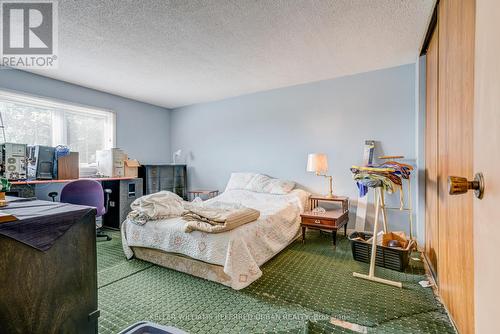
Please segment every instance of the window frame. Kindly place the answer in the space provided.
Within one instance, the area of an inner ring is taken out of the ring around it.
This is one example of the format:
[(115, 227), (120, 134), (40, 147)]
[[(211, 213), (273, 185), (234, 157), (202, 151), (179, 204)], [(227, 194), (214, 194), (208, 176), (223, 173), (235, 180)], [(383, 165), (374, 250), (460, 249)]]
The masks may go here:
[[(62, 100), (38, 96), (30, 94), (16, 92), (2, 89), (0, 92), (0, 102), (8, 102), (42, 108), (50, 110), (52, 118), (52, 146), (61, 145), (68, 145), (68, 140), (65, 117), (66, 113), (73, 114), (99, 116), (105, 119), (104, 149), (108, 149), (116, 147), (116, 113), (112, 110), (79, 104)], [(27, 144), (34, 144), (32, 143), (24, 143)]]

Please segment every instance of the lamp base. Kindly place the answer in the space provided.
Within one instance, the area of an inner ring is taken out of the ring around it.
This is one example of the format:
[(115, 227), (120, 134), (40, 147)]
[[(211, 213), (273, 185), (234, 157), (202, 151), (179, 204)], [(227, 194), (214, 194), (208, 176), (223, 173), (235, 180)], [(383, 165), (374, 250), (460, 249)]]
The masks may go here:
[(333, 192), (333, 183), (332, 178), (333, 180), (332, 176), (325, 175), (326, 178), (327, 176), (329, 183), (329, 193), (325, 196), (328, 198), (332, 198), (334, 197)]
[(329, 192), (326, 196), (325, 194), (325, 198), (331, 198), (336, 197), (333, 194), (333, 187), (332, 176), (324, 174), (321, 174), (317, 172), (316, 173), (317, 176), (322, 176), (326, 178), (328, 178), (329, 188)]

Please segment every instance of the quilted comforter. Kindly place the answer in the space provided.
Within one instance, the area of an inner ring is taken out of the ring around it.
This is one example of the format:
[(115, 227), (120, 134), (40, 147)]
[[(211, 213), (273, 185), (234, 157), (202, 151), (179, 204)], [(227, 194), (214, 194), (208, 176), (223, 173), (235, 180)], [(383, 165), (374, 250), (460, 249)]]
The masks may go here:
[(190, 233), (185, 233), (185, 221), (179, 217), (150, 221), (146, 224), (141, 226), (126, 220), (122, 225), (123, 248), (127, 258), (133, 258), (133, 250), (129, 247), (146, 247), (183, 255), (208, 263), (222, 266), (225, 272), (231, 279), (231, 288), (236, 289), (242, 289), (260, 277), (262, 273), (259, 267), (282, 250), (294, 240), (298, 235), (300, 227), (300, 213), (305, 210), (309, 193), (296, 189), (285, 195), (278, 195), (254, 192), (246, 190), (229, 190), (219, 196), (208, 201), (239, 204), (260, 211), (260, 217), (256, 221), (238, 227), (230, 231), (215, 234), (198, 231), (194, 231)]

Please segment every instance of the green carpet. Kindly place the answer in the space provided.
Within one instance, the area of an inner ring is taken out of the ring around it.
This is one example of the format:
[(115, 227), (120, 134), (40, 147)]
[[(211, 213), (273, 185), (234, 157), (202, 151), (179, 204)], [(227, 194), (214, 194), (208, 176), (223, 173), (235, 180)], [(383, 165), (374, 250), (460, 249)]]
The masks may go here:
[(138, 321), (146, 320), (178, 327), (190, 333), (355, 333), (349, 330), (329, 323), (332, 318), (364, 326), (369, 333), (455, 333), (453, 328), (442, 306), (429, 288), (422, 288), (417, 282), (425, 278), (421, 262), (413, 260), (409, 269), (404, 273), (378, 268), (376, 274), (382, 277), (402, 281), (405, 288), (400, 289), (352, 277), (352, 271), (367, 272), (369, 265), (353, 261), (348, 240), (340, 236), (337, 248), (333, 248), (327, 235), (322, 236), (316, 231), (310, 231), (305, 244), (297, 241), (263, 266), (263, 276), (246, 289), (235, 291), (222, 285), (138, 260), (127, 261), (123, 255), (119, 233), (112, 231), (113, 241), (98, 241), (98, 272), (100, 317), (99, 322), (99, 333), (115, 333)]
[(97, 245), (97, 250), (98, 254), (97, 258), (98, 280), (98, 287), (100, 288), (145, 269), (153, 266), (153, 264), (135, 259), (127, 260), (122, 249), (120, 233), (116, 231), (106, 231), (106, 234), (112, 236), (112, 240), (108, 241), (98, 240)]

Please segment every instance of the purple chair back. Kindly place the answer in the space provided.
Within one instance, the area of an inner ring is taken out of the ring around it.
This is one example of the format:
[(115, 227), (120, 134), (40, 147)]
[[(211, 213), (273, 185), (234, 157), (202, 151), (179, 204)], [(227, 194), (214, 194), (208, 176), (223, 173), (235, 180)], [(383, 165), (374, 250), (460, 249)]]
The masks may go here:
[(94, 207), (97, 209), (96, 217), (102, 216), (106, 211), (104, 201), (104, 192), (101, 184), (95, 180), (79, 179), (81, 180), (76, 180), (69, 183), (64, 186), (61, 192), (60, 199), (61, 202)]

